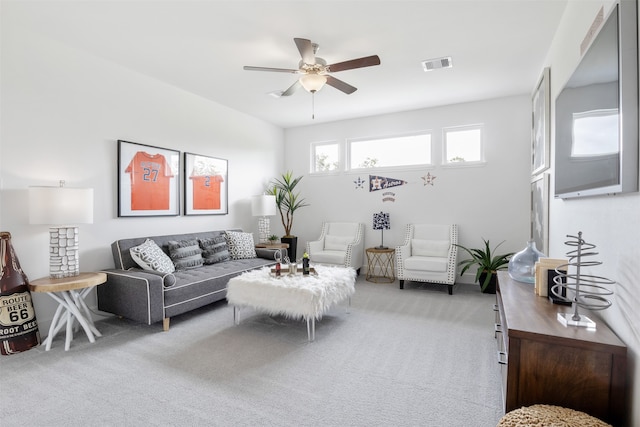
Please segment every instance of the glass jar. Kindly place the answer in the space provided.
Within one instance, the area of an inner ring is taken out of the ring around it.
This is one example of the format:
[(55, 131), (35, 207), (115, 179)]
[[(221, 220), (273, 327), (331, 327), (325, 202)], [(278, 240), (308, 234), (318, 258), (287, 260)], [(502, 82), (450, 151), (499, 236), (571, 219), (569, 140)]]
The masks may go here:
[(534, 284), (535, 282), (535, 264), (541, 257), (545, 257), (545, 254), (537, 250), (534, 240), (529, 240), (526, 247), (521, 251), (512, 256), (508, 265), (508, 272), (511, 278), (517, 281)]

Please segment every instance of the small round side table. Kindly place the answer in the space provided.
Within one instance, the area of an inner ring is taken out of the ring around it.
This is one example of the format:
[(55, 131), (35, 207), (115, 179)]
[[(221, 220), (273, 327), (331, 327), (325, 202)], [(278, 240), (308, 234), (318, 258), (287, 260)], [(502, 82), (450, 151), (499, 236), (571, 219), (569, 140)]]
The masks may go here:
[(391, 283), (395, 281), (395, 266), (394, 259), (395, 249), (391, 248), (367, 248), (366, 251), (368, 265), (366, 277), (367, 281), (378, 283)]
[(44, 292), (59, 303), (51, 324), (48, 335), (43, 343), (46, 347), (46, 351), (50, 350), (53, 338), (66, 323), (65, 351), (69, 351), (70, 343), (73, 338), (73, 325), (76, 319), (84, 330), (90, 342), (95, 342), (95, 336), (102, 336), (96, 328), (92, 320), (89, 309), (83, 300), (94, 287), (106, 282), (106, 274), (101, 272), (89, 272), (70, 277), (60, 278), (41, 278), (30, 282), (29, 287), (31, 292)]

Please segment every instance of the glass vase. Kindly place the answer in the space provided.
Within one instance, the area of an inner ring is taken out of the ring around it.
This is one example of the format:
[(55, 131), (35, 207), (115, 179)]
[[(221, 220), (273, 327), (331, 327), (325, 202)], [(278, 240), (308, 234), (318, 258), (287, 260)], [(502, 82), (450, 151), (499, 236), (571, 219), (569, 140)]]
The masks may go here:
[(508, 265), (508, 272), (511, 278), (517, 281), (531, 284), (535, 283), (535, 264), (541, 257), (545, 257), (545, 255), (537, 249), (534, 240), (529, 240), (526, 247), (521, 251), (512, 256)]

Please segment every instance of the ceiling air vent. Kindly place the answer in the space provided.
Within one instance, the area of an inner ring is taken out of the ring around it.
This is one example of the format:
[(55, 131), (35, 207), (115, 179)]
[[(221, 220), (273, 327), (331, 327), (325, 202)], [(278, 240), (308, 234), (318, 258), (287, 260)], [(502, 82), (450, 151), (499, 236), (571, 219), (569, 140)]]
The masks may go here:
[(431, 59), (422, 61), (422, 65), (425, 72), (432, 71), (437, 69), (448, 68), (452, 68), (452, 62), (451, 57), (443, 57), (441, 58)]

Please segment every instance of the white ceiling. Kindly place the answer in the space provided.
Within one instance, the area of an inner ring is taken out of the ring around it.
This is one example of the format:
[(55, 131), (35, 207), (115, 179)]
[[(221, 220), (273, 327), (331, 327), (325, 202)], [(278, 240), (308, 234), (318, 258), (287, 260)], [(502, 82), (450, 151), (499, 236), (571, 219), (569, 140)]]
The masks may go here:
[[(545, 64), (544, 59), (568, 0), (486, 0), (343, 1), (321, 0), (273, 1), (213, 0), (187, 1), (142, 0), (132, 1), (3, 1), (3, 14), (19, 21), (22, 26), (169, 84), (284, 128), (532, 92)], [(297, 68), (300, 58), (293, 37), (307, 38), (320, 45), (319, 56), (331, 63), (377, 54), (382, 65), (334, 73), (336, 77), (359, 89), (349, 96), (327, 85), (315, 95), (315, 119), (311, 119), (312, 95), (302, 90), (289, 97), (274, 98), (267, 93), (288, 88), (297, 79), (294, 74), (242, 70), (243, 65), (289, 68)], [(454, 68), (424, 73), (420, 61), (451, 55)]]

